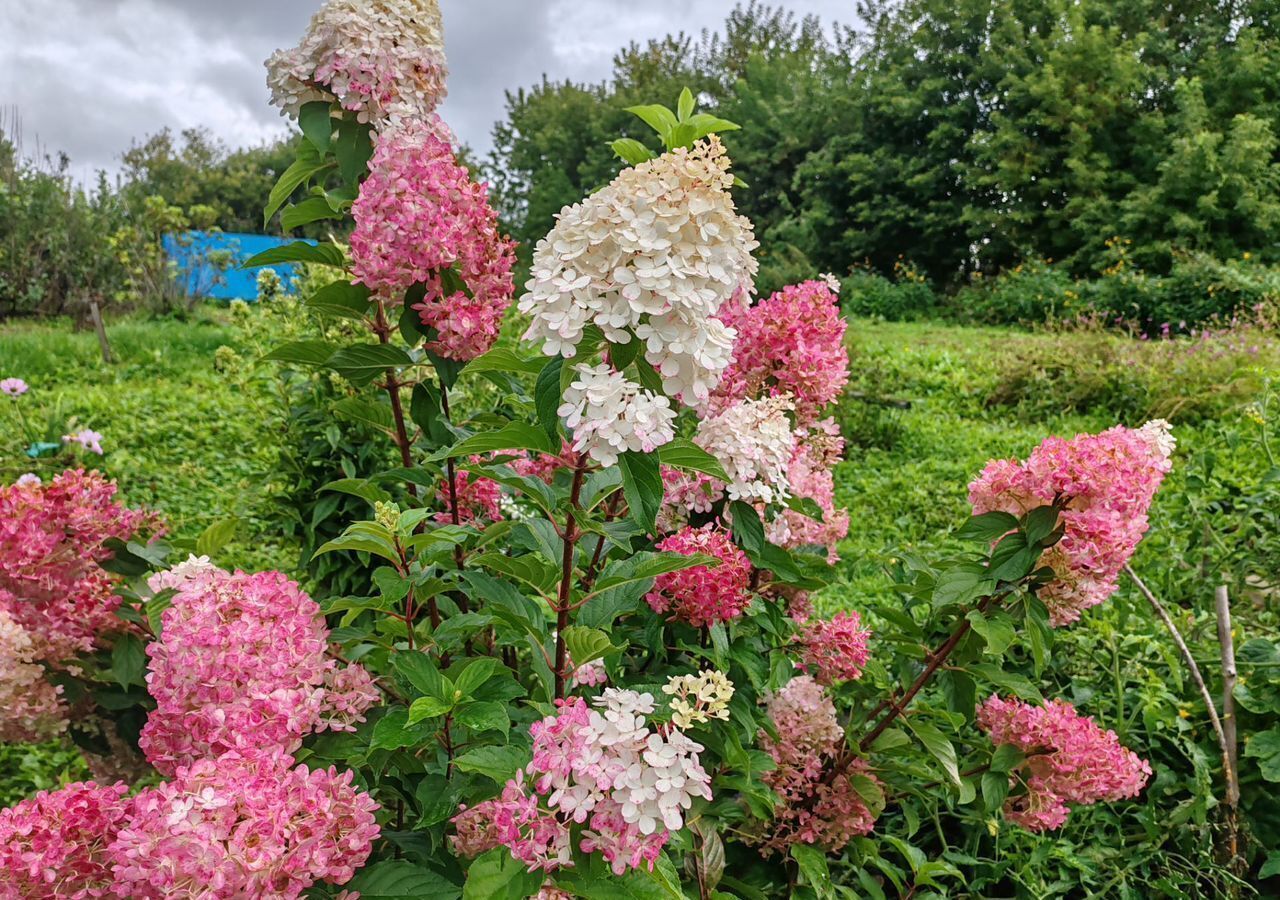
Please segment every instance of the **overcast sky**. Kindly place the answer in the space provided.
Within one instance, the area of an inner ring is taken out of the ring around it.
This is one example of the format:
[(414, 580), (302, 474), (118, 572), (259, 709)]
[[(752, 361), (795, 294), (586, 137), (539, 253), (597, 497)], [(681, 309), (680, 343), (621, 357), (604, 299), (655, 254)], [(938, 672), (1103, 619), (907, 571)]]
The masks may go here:
[[(253, 144), (280, 134), (285, 124), (268, 102), (262, 62), (274, 48), (293, 45), (322, 0), (0, 0), (0, 110), (8, 122), (17, 108), (25, 151), (68, 152), (77, 178), (101, 168), (113, 170), (132, 140), (165, 127), (207, 126), (230, 145)], [(633, 39), (640, 41), (681, 30), (691, 33), (720, 26), (735, 0), (442, 0), (450, 73), (448, 98), (441, 112), (462, 139), (483, 154), (489, 149), (492, 124), (504, 114), (504, 90), (537, 83), (542, 76), (597, 81), (608, 76), (613, 52)], [(854, 0), (775, 0), (800, 15), (816, 12), (826, 23), (853, 19)]]

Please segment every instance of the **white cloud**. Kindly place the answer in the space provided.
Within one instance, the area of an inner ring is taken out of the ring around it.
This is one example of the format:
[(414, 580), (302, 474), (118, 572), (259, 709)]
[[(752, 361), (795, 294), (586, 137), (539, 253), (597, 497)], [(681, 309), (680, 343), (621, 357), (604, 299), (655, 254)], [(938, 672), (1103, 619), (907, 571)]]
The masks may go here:
[[(231, 146), (256, 143), (280, 133), (284, 123), (268, 105), (262, 61), (275, 47), (293, 44), (320, 0), (0, 0), (0, 107), (18, 107), (26, 150), (33, 151), (36, 141), (48, 152), (67, 151), (77, 175), (85, 178), (98, 168), (113, 170), (132, 141), (163, 128), (207, 127)], [(451, 77), (450, 94), (441, 112), (463, 140), (482, 152), (489, 147), (492, 124), (503, 115), (505, 90), (536, 83), (543, 77), (598, 81), (608, 77), (614, 52), (626, 44), (682, 30), (691, 34), (720, 25), (735, 3), (731, 0), (442, 0)], [(782, 4), (799, 14), (818, 13), (828, 19), (853, 17), (852, 0), (796, 0)]]

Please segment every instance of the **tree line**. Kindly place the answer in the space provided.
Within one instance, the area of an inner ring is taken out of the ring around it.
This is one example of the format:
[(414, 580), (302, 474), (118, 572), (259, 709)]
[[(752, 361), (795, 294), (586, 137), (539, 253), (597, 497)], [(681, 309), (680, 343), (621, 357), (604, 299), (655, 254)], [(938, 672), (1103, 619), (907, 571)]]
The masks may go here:
[(1051, 260), (1079, 278), (1106, 272), (1123, 246), (1127, 263), (1157, 275), (1167, 273), (1183, 253), (1275, 263), (1280, 255), (1280, 4), (1269, 0), (866, 0), (856, 5), (856, 25), (825, 24), (758, 1), (736, 7), (719, 32), (634, 43), (615, 55), (612, 78), (598, 85), (549, 80), (510, 93), (487, 166), (505, 221), (528, 253), (562, 206), (610, 179), (619, 166), (607, 144), (620, 133), (651, 143), (626, 106), (672, 99), (689, 85), (706, 108), (745, 127), (724, 135), (738, 173), (752, 188), (741, 199), (766, 247), (761, 278), (770, 283), (821, 270), (843, 274), (861, 265), (887, 275), (905, 259), (943, 289), (1032, 260)]

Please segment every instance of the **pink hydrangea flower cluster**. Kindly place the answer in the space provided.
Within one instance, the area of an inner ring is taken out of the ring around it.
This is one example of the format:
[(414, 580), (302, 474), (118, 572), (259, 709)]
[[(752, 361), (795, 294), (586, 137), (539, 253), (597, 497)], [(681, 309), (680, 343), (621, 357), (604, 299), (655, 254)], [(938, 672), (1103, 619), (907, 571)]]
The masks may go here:
[(533, 755), (531, 763), (506, 784), (500, 797), (461, 810), (454, 820), (457, 830), (454, 847), (468, 856), (501, 844), (530, 869), (550, 871), (571, 864), (571, 823), (587, 826), (581, 833), (580, 848), (587, 853), (600, 853), (618, 876), (643, 865), (651, 870), (672, 832), (681, 828), (693, 797), (711, 799), (710, 778), (698, 762), (703, 747), (672, 726), (650, 728), (645, 720), (654, 710), (653, 695), (607, 688), (592, 708), (581, 697), (558, 701), (559, 712), (532, 725)]
[(1053, 569), (1057, 578), (1038, 593), (1049, 609), (1051, 623), (1057, 627), (1077, 621), (1084, 610), (1102, 603), (1116, 591), (1119, 576), (1148, 527), (1148, 510), (1156, 492), (1171, 466), (1170, 457), (1175, 445), (1167, 423), (1157, 419), (1136, 430), (1119, 425), (1097, 435), (1081, 434), (1069, 440), (1054, 437), (1046, 440), (1024, 461), (992, 460), (969, 488), (969, 498), (976, 515), (996, 510), (1018, 515), (1061, 498), (1067, 502), (1060, 519), (1065, 531), (1061, 540), (1046, 552), (1041, 562)]
[(794, 497), (814, 500), (822, 512), (821, 521), (793, 509), (786, 509), (770, 521), (765, 533), (771, 542), (790, 549), (809, 546), (826, 547), (829, 564), (835, 564), (839, 559), (835, 546), (847, 536), (850, 524), (848, 511), (835, 505), (834, 467), (842, 459), (844, 442), (833, 419), (827, 419), (796, 431), (796, 438), (787, 472), (787, 479)]
[(807, 425), (819, 418), (823, 408), (837, 399), (848, 381), (848, 357), (843, 342), (847, 325), (839, 314), (839, 296), (826, 281), (813, 280), (786, 287), (751, 307), (738, 300), (724, 305), (718, 317), (738, 332), (732, 360), (710, 402), (713, 409), (720, 410), (743, 398), (786, 395), (793, 399), (798, 423)]
[(761, 747), (772, 757), (777, 767), (762, 777), (780, 798), (766, 832), (754, 839), (763, 854), (785, 854), (793, 844), (815, 845), (828, 852), (837, 853), (854, 837), (866, 835), (874, 828), (875, 818), (855, 787), (854, 778), (865, 778), (880, 784), (862, 759), (855, 758), (833, 776), (830, 769), (844, 743), (844, 734), (839, 724), (834, 705), (821, 686), (809, 676), (797, 676), (768, 701), (767, 710), (776, 735), (762, 731), (759, 737)]
[[(504, 518), (502, 511), (502, 492), (498, 483), (489, 478), (464, 471), (456, 471), (454, 481), (457, 502), (458, 522), (463, 523), (478, 521), (498, 521)], [(434, 517), (440, 522), (452, 522), (452, 498), (447, 480), (443, 478), (437, 488), (437, 497), (445, 508)], [(470, 463), (477, 464), (484, 462), (479, 456), (471, 456)]]
[(703, 473), (682, 471), (663, 464), (661, 471), (664, 487), (663, 502), (659, 511), (657, 525), (659, 532), (664, 534), (676, 531), (688, 522), (692, 515), (710, 513), (716, 503), (725, 499), (724, 483)]
[(66, 725), (66, 712), (61, 699), (62, 688), (46, 680), (44, 670), (34, 662), (35, 653), (29, 634), (4, 610), (0, 608), (0, 742), (38, 742), (59, 733)]
[(732, 620), (742, 615), (751, 600), (750, 586), (751, 566), (745, 554), (732, 541), (728, 533), (718, 526), (709, 524), (700, 528), (686, 527), (657, 544), (658, 549), (687, 556), (701, 553), (720, 560), (719, 565), (713, 567), (701, 565), (659, 575), (645, 599), (654, 611), (699, 627)]
[(163, 616), (162, 636), (146, 648), (151, 661), (146, 684), (157, 704), (142, 731), (140, 747), (156, 768), (167, 774), (198, 759), (239, 751), (244, 754), (297, 750), (304, 735), (316, 730), (352, 730), (364, 711), (378, 701), (378, 693), (367, 671), (355, 664), (343, 669), (326, 655), (327, 631), (317, 605), (292, 581), (279, 572), (229, 574), (217, 569), (194, 575), (184, 582)]
[(44, 791), (0, 812), (0, 896), (8, 898), (98, 898), (118, 896), (113, 889), (111, 843), (125, 822), (132, 803), (127, 797), (127, 785), (120, 783), (105, 787), (91, 782), (76, 782), (54, 791)]
[(1151, 765), (1121, 745), (1115, 732), (1101, 729), (1091, 718), (1079, 715), (1071, 704), (1058, 698), (1043, 706), (1033, 706), (1012, 698), (1005, 700), (994, 694), (978, 707), (977, 723), (996, 745), (1012, 745), (1028, 755), (1009, 778), (1012, 786), (1020, 785), (1026, 790), (1008, 799), (1004, 811), (1007, 819), (1035, 832), (1060, 827), (1069, 815), (1068, 804), (1088, 804), (1137, 796), (1152, 774)]
[(117, 896), (137, 898), (195, 897), (294, 900), (318, 881), (345, 884), (366, 861), (379, 831), (374, 816), (378, 804), (352, 784), (353, 773), (293, 766), (293, 758), (281, 753), (244, 756), (231, 752), (215, 760), (205, 759), (178, 768), (172, 780), (142, 791), (133, 801), (128, 823), (119, 830), (109, 848)]
[(796, 639), (801, 651), (802, 667), (820, 684), (829, 686), (840, 682), (859, 679), (869, 658), (868, 642), (871, 636), (870, 630), (863, 627), (859, 613), (855, 612), (839, 613), (829, 620), (813, 619), (801, 626)]
[[(423, 324), (435, 330), (438, 336), (427, 346), (448, 359), (467, 361), (485, 353), (496, 341), (502, 316), (515, 292), (511, 272), (514, 261), (513, 245), (498, 233), (497, 214), (489, 204), (485, 184), (473, 182), (467, 169), (457, 161), (442, 123), (435, 120), (410, 121), (377, 137), (369, 173), (351, 210), (356, 225), (349, 241), (354, 278), (391, 303), (400, 303), (411, 286), (425, 285), (425, 297), (414, 305)], [(467, 290), (446, 290), (441, 273), (451, 268), (461, 279)]]
[(44, 484), (29, 481), (0, 488), (0, 606), (27, 634), (31, 643), (31, 659), (57, 665), (94, 648), (99, 635), (128, 627), (114, 613), (121, 601), (113, 594), (114, 580), (98, 565), (111, 554), (103, 545), (109, 538), (132, 539), (144, 530), (160, 531), (158, 522), (152, 515), (125, 507), (115, 500), (116, 486), (97, 473), (69, 469)]

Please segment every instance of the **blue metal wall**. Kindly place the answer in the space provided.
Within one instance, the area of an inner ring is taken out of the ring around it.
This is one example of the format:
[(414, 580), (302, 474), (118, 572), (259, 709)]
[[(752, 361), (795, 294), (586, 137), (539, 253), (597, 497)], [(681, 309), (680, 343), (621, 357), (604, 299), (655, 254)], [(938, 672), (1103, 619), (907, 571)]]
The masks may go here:
[[(190, 231), (180, 234), (165, 235), (162, 242), (165, 252), (177, 264), (179, 282), (189, 295), (227, 300), (236, 299), (257, 301), (256, 279), (260, 269), (246, 270), (239, 268), (241, 263), (259, 252), (292, 242), (296, 239), (253, 234)], [(267, 267), (275, 270), (287, 287), (291, 287), (297, 275), (297, 267), (292, 264), (278, 264)], [(210, 251), (230, 251), (234, 261), (230, 267), (222, 269), (209, 264), (207, 260)]]

